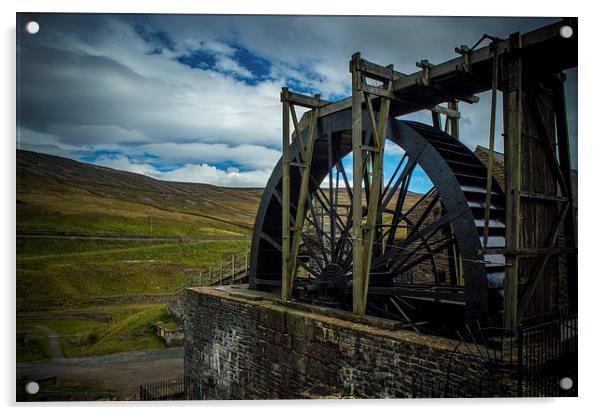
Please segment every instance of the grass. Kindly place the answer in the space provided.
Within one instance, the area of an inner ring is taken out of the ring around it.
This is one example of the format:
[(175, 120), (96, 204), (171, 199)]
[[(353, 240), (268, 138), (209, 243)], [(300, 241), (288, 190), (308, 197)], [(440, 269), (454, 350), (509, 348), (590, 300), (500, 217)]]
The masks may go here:
[(18, 332), (31, 331), (32, 339), (24, 344), (17, 344), (17, 361), (23, 361), (44, 360), (50, 358), (46, 333), (36, 326), (47, 326), (59, 334), (61, 344), (65, 357), (80, 357), (128, 351), (164, 348), (165, 346), (154, 333), (154, 326), (157, 322), (166, 327), (172, 327), (176, 325), (167, 314), (165, 304), (135, 304), (133, 305), (117, 305), (105, 307), (96, 307), (77, 310), (111, 316), (111, 322), (103, 321), (55, 318), (35, 320), (18, 319), (17, 324)]
[[(17, 361), (28, 361), (45, 360), (51, 357), (50, 355), (48, 338), (46, 332), (39, 328), (32, 325), (27, 325), (17, 324), (17, 344), (16, 342)], [(31, 337), (26, 340), (24, 338), (25, 332), (30, 333)]]
[(103, 186), (87, 183), (61, 183), (45, 178), (21, 175), (17, 176), (17, 228), (24, 230), (51, 230), (77, 232), (94, 232), (128, 234), (146, 236), (150, 235), (152, 222), (152, 236), (188, 236), (192, 237), (213, 236), (243, 236), (251, 233), (255, 212), (259, 199), (253, 194), (242, 193), (245, 197), (226, 197), (226, 192), (215, 191), (210, 197), (184, 194), (158, 194), (142, 190)]
[(98, 233), (145, 237), (151, 236), (177, 238), (172, 241), (145, 239), (34, 238), (21, 234), (17, 239), (17, 308), (22, 318), (27, 311), (29, 320), (17, 319), (17, 330), (31, 333), (30, 341), (17, 343), (17, 361), (43, 360), (50, 358), (47, 333), (35, 326), (47, 326), (58, 333), (65, 357), (73, 357), (166, 347), (153, 332), (153, 325), (160, 321), (165, 328), (177, 328), (167, 315), (164, 304), (138, 304), (149, 296), (171, 296), (176, 294), (204, 269), (249, 247), (249, 240), (197, 240), (202, 238), (227, 237), (249, 237), (262, 190), (254, 189), (221, 189), (210, 185), (187, 186), (157, 182), (150, 184), (136, 176), (126, 177), (70, 164), (62, 165), (56, 158), (45, 162), (32, 162), (27, 168), (17, 169), (17, 229), (21, 231), (57, 231), (75, 233)]
[(149, 295), (173, 295), (179, 292), (192, 275), (198, 275), (199, 271), (223, 257), (227, 258), (232, 252), (240, 252), (249, 246), (249, 241), (203, 241), (155, 243), (97, 241), (81, 240), (81, 246), (77, 248), (78, 240), (53, 238), (19, 238), (17, 265), (17, 303), (20, 309), (71, 308), (103, 298)]

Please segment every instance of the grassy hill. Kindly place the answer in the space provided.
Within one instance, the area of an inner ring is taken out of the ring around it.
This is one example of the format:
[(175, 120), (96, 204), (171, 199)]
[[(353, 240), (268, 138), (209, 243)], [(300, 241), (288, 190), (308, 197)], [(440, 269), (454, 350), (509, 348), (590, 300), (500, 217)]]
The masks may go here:
[[(18, 330), (30, 332), (32, 341), (17, 348), (20, 361), (49, 358), (47, 339), (38, 326), (50, 327), (61, 335), (61, 343), (67, 357), (164, 346), (152, 334), (152, 325), (165, 317), (165, 297), (178, 293), (200, 270), (249, 247), (249, 239), (262, 189), (224, 188), (203, 184), (164, 182), (140, 175), (87, 164), (64, 158), (26, 151), (17, 151), (17, 292)], [(100, 320), (88, 318), (98, 313), (109, 316)]]
[(151, 236), (151, 221), (153, 236), (183, 236), (196, 237), (222, 235), (227, 236), (242, 236), (250, 234), (262, 189), (252, 188), (222, 188), (205, 184), (166, 182), (141, 175), (87, 164), (64, 158), (26, 151), (17, 151), (17, 229), (21, 231), (44, 230), (129, 234)]

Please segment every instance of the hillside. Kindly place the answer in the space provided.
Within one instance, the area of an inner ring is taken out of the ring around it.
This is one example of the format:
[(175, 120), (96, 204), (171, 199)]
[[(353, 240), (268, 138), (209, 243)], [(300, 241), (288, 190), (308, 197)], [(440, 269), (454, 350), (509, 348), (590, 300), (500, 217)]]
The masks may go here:
[(262, 189), (252, 188), (222, 188), (206, 184), (182, 183), (161, 181), (146, 176), (83, 163), (60, 157), (20, 150), (17, 153), (17, 228), (21, 231), (45, 230), (79, 232), (94, 232), (149, 236), (162, 236), (196, 237), (221, 235), (226, 236), (245, 236), (250, 234), (253, 224)]
[(18, 332), (29, 333), (31, 341), (17, 343), (17, 360), (47, 359), (50, 355), (47, 333), (41, 327), (58, 332), (63, 353), (68, 357), (163, 347), (154, 334), (153, 325), (159, 320), (169, 321), (165, 311), (165, 303), (211, 267), (215, 271), (222, 260), (229, 261), (234, 253), (244, 253), (251, 243), (249, 239), (262, 189), (232, 189), (200, 184), (164, 182), (141, 175), (87, 164), (65, 158), (25, 151), (17, 151), (17, 242), (17, 264), (16, 287)]

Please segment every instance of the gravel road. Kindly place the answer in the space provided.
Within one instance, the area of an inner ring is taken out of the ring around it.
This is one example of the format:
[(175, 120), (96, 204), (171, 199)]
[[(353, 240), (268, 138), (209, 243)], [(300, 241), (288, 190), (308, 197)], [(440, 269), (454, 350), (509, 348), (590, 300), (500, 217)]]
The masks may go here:
[(183, 375), (183, 347), (175, 348), (129, 352), (78, 358), (65, 358), (34, 362), (17, 362), (17, 382), (39, 379), (56, 376), (57, 380), (96, 386), (113, 391), (120, 396), (133, 398), (138, 393), (140, 385), (179, 377)]

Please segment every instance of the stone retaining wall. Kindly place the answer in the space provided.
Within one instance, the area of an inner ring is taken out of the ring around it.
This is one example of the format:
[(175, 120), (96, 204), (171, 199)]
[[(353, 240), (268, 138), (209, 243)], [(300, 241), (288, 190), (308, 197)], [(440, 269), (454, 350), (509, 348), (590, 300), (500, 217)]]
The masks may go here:
[[(187, 289), (184, 296), (185, 374), (201, 385), (205, 399), (280, 399), (308, 397), (308, 391), (321, 390), (335, 396), (349, 396), (365, 398), (398, 398), (415, 396), (416, 379), (425, 379), (434, 384), (449, 385), (447, 396), (472, 396), (463, 377), (452, 374), (448, 383), (448, 365), (457, 343), (448, 339), (418, 334), (410, 331), (380, 328), (366, 320), (366, 324), (333, 317), (321, 314), (318, 306), (314, 312), (285, 305), (271, 298), (265, 298), (269, 294), (232, 288), (226, 289), (204, 287)], [(456, 351), (454, 362), (454, 373), (476, 375), (483, 372), (482, 362), (471, 355), (466, 355), (466, 359), (457, 359)]]

